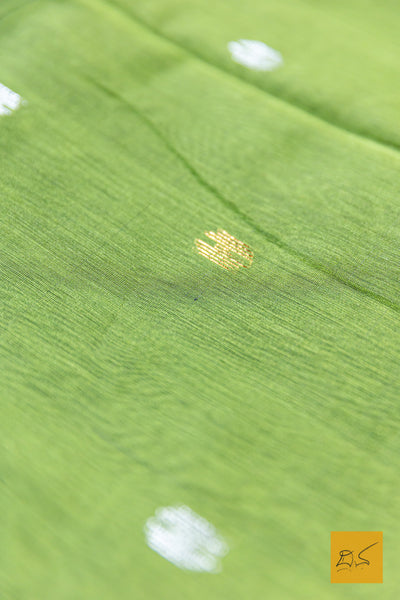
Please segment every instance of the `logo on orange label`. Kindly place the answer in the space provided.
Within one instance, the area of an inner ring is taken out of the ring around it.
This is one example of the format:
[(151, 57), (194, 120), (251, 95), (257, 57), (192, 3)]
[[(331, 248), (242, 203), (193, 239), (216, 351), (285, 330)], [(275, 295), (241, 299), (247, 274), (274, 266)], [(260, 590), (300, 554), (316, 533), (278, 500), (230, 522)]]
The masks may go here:
[(331, 583), (383, 583), (383, 532), (331, 532)]

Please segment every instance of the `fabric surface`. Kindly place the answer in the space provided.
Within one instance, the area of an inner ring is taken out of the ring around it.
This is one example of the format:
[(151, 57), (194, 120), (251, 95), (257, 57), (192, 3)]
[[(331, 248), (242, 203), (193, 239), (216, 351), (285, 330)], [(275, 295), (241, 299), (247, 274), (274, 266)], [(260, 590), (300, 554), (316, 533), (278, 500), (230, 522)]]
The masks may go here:
[[(0, 5), (0, 82), (24, 100), (13, 113), (0, 115), (1, 278), (0, 389), (1, 407), (0, 596), (6, 600), (215, 599), (397, 598), (400, 582), (398, 567), (399, 511), (399, 182), (400, 152), (399, 8), (397, 2), (284, 0), (239, 2), (128, 0), (31, 1), (3, 0)], [(146, 543), (144, 527), (158, 507), (186, 505), (214, 525), (229, 547), (219, 573), (186, 572), (153, 551)], [(383, 531), (384, 584), (346, 585), (330, 584), (330, 531)], [(255, 255), (251, 268), (226, 271), (197, 253), (194, 240), (220, 228), (249, 245)], [(254, 72), (233, 61), (226, 44), (240, 38), (263, 41), (283, 54), (283, 66), (271, 72)]]

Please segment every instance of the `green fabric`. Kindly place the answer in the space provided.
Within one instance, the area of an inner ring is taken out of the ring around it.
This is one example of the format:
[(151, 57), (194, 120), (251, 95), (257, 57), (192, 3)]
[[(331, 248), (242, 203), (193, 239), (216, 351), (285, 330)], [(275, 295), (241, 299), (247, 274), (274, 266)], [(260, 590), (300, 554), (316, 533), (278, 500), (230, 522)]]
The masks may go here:
[[(216, 0), (209, 2), (198, 0), (113, 0), (124, 10), (126, 15), (210, 64), (241, 78), (256, 86), (338, 126), (395, 147), (400, 148), (400, 78), (399, 65), (400, 43), (400, 12), (397, 0), (280, 0)], [(283, 53), (285, 67), (267, 75), (253, 72), (235, 64), (226, 51), (227, 41), (242, 38), (261, 40)]]
[[(122, 1), (118, 4), (92, 0), (56, 2), (3, 0), (0, 6), (0, 81), (27, 101), (11, 116), (0, 116), (1, 279), (0, 388), (1, 405), (0, 596), (7, 600), (135, 600), (272, 598), (276, 599), (398, 598), (399, 480), (399, 167), (398, 9), (395, 2), (249, 2), (200, 2)], [(230, 545), (220, 574), (185, 573), (147, 547), (142, 527), (158, 506), (185, 504), (214, 524)], [(378, 530), (384, 535), (384, 585), (336, 585), (330, 584), (330, 531)], [(195, 253), (194, 240), (220, 227), (252, 247), (255, 260), (250, 268), (227, 272)], [(259, 39), (282, 52), (284, 65), (272, 73), (256, 73), (232, 62), (226, 44), (237, 38)]]

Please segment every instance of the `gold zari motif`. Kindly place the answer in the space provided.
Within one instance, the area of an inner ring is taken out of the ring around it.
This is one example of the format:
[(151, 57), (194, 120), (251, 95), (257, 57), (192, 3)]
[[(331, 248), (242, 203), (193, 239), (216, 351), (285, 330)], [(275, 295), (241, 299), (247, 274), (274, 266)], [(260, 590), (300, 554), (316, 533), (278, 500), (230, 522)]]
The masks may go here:
[[(214, 247), (200, 239), (196, 239), (195, 242), (199, 254), (227, 270), (238, 269), (242, 267), (247, 268), (251, 266), (254, 257), (252, 252), (248, 245), (240, 241), (224, 230), (218, 228), (217, 233), (210, 231), (205, 233), (206, 236), (215, 242)], [(244, 263), (232, 257), (232, 253), (247, 260)]]

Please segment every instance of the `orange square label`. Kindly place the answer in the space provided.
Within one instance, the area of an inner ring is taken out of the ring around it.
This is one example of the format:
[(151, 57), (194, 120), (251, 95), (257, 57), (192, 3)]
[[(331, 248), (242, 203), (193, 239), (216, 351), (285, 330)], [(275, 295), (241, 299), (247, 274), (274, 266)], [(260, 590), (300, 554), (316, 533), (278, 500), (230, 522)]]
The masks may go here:
[(383, 583), (383, 532), (331, 532), (331, 583)]

